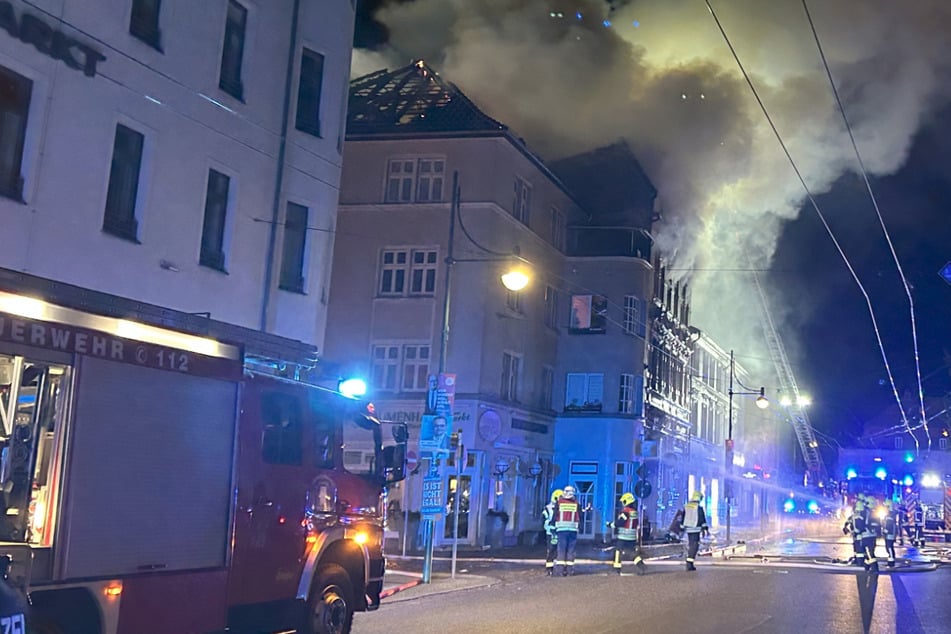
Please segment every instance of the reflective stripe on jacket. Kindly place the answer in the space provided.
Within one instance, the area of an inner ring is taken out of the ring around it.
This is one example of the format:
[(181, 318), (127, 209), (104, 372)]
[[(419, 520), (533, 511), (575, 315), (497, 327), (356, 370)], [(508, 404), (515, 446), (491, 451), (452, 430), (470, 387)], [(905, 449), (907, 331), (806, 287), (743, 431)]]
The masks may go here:
[(544, 529), (546, 534), (550, 536), (554, 530), (551, 521), (554, 511), (554, 506), (551, 504), (547, 504), (544, 508), (542, 512), (543, 522)]
[(574, 498), (566, 498), (562, 497), (557, 502), (554, 509), (554, 531), (578, 531), (580, 522), (580, 511), (578, 501)]
[(635, 507), (628, 505), (623, 508), (615, 523), (618, 539), (624, 541), (637, 541), (638, 516)]
[(682, 527), (689, 533), (698, 533), (707, 528), (704, 509), (696, 502), (688, 502), (684, 508), (684, 517)]

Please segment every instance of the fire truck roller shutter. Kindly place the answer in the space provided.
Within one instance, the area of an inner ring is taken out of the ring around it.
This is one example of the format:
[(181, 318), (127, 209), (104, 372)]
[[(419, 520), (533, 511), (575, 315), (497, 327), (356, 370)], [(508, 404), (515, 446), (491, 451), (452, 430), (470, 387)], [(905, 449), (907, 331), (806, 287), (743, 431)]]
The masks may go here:
[(78, 388), (65, 501), (63, 570), (66, 578), (108, 576), (157, 570), (181, 570), (225, 566), (228, 543), (237, 391), (236, 382), (160, 370), (84, 357), (78, 369)]

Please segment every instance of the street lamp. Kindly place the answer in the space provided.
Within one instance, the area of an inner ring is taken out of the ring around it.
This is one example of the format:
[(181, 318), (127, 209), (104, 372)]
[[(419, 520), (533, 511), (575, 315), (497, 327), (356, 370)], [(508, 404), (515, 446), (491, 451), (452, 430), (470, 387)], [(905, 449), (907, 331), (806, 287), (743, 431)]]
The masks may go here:
[[(515, 262), (514, 266), (501, 275), (501, 282), (506, 289), (515, 292), (525, 289), (531, 278), (527, 261), (516, 253), (509, 254), (499, 253), (485, 247), (476, 242), (466, 230), (460, 214), (460, 189), (458, 181), (458, 171), (453, 173), (447, 253), (445, 260), (446, 268), (442, 309), (442, 327), (438, 363), (438, 374), (444, 374), (450, 334), (450, 315), (452, 284), (452, 272), (455, 264), (460, 263)], [(457, 214), (464, 234), (473, 245), (491, 257), (458, 259), (454, 257), (455, 229)], [(432, 518), (424, 520), (424, 557), (422, 577), (422, 583), (431, 583), (435, 523)]]
[(733, 436), (733, 395), (756, 395), (755, 405), (762, 410), (769, 406), (769, 401), (765, 395), (765, 387), (760, 387), (758, 391), (734, 391), (734, 382), (745, 388), (739, 380), (735, 378), (735, 370), (734, 351), (730, 350), (730, 359), (728, 423), (728, 432), (725, 444), (725, 455), (726, 477), (725, 485), (726, 499), (726, 540), (729, 545), (731, 538), (731, 511), (733, 492), (733, 480), (732, 482), (734, 445)]

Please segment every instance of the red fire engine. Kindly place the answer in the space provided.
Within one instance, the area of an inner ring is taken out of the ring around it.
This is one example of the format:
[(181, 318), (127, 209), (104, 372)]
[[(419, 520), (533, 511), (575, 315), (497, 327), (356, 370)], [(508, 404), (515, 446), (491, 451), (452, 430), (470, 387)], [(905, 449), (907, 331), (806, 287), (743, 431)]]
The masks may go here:
[(32, 633), (171, 634), (297, 630), (303, 633), (348, 632), (354, 612), (378, 608), (384, 572), (383, 529), (386, 484), (403, 478), (406, 426), (380, 423), (364, 405), (333, 391), (281, 376), (277, 364), (255, 362), (240, 345), (76, 309), (0, 290), (0, 553), (14, 558), (9, 582), (28, 590), (33, 607)]

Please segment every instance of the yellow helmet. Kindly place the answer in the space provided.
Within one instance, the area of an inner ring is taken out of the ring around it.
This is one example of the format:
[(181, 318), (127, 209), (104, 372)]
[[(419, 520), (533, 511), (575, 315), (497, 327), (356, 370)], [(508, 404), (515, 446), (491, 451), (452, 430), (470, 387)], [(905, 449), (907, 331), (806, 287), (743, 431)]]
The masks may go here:
[(556, 502), (559, 498), (563, 496), (564, 492), (562, 489), (556, 489), (552, 492), (551, 497), (551, 502)]
[(865, 507), (865, 503), (860, 499), (858, 499), (855, 504), (854, 510), (855, 512), (859, 512), (864, 511)]
[(690, 502), (701, 502), (703, 498), (703, 493), (699, 491), (695, 491), (691, 494), (690, 498)]
[(621, 504), (626, 505), (633, 503), (635, 499), (632, 493), (626, 492), (620, 496), (620, 500)]

